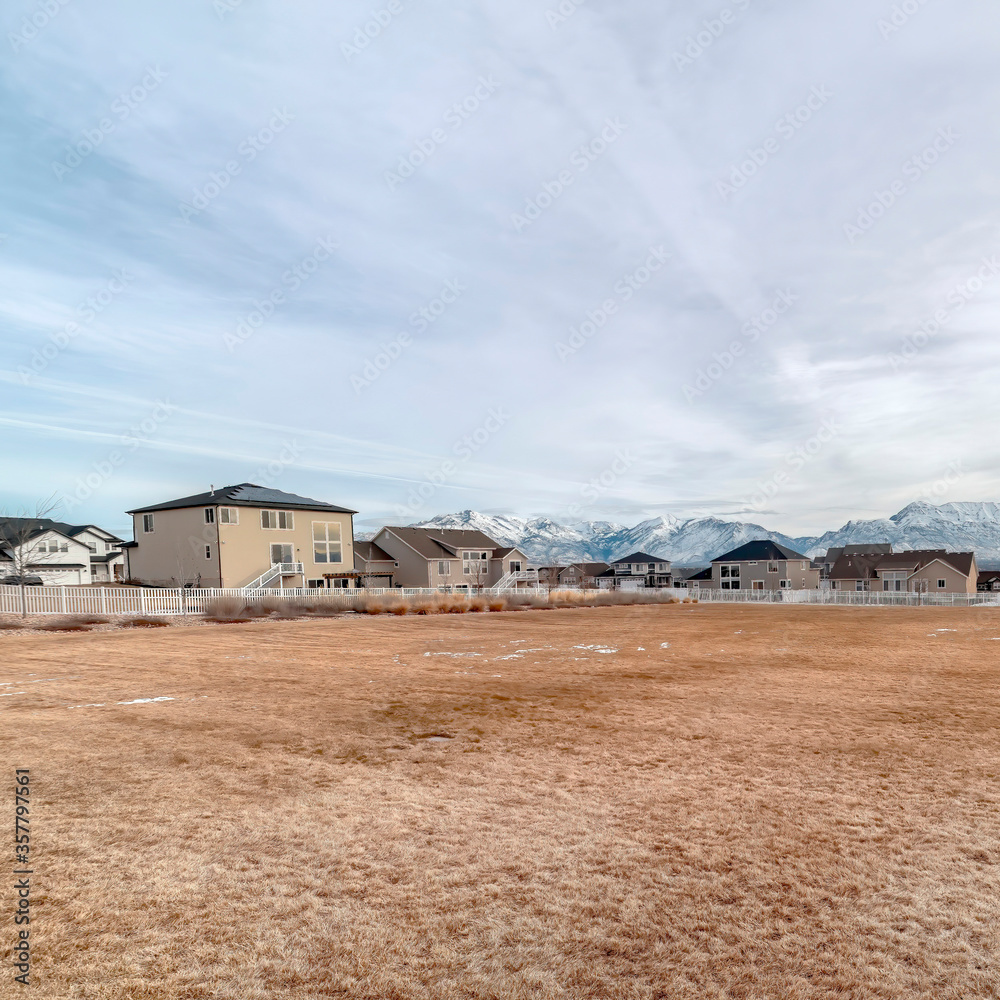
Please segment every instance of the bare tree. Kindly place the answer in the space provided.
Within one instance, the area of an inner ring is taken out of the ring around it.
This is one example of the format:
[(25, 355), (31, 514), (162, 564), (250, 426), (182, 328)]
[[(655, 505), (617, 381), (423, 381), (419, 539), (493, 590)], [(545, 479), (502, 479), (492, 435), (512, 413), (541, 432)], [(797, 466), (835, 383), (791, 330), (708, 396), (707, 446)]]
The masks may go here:
[(48, 560), (47, 549), (43, 551), (38, 537), (45, 532), (46, 526), (41, 523), (49, 518), (62, 504), (54, 495), (36, 502), (33, 509), (21, 508), (17, 514), (0, 514), (1, 527), (0, 544), (7, 551), (12, 575), (20, 589), (20, 603), (22, 618), (27, 615), (26, 581), (29, 571)]

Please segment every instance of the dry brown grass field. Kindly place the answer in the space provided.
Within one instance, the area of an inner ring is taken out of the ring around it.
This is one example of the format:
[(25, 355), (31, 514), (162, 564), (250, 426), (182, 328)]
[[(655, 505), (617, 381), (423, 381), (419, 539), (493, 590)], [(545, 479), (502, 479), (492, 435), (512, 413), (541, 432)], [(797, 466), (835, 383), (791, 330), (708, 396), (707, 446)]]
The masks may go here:
[[(32, 768), (34, 838), (33, 987), (14, 984), (5, 940), (0, 995), (85, 999), (375, 997), (381, 1000), (496, 998), (929, 998), (949, 1000), (1000, 996), (1000, 684), (1000, 614), (997, 610), (677, 605), (422, 617), (370, 616), (72, 634), (0, 633), (0, 753), (12, 791), (13, 767)], [(0, 904), (10, 914), (12, 879), (5, 875)]]

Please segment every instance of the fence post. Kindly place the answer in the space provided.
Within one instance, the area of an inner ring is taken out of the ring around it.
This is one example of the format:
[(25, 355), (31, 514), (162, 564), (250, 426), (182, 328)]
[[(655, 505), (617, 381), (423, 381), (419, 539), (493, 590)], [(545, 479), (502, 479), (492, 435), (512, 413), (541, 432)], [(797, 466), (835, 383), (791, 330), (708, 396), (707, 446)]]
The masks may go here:
[(106, 590), (102, 587), (100, 590), (100, 613), (103, 614), (106, 612)]
[(139, 591), (140, 601), (140, 609), (141, 613), (146, 614), (146, 596), (144, 587), (140, 587)]
[(66, 598), (66, 587), (64, 586), (60, 588), (60, 603), (61, 611), (64, 615), (67, 609)]

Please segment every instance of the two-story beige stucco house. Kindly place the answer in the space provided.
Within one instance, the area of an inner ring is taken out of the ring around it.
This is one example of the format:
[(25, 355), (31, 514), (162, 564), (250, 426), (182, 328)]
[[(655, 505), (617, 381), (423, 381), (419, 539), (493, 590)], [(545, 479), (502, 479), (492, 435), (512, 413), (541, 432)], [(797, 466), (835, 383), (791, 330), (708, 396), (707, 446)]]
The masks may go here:
[(353, 535), (353, 510), (254, 484), (245, 483), (132, 510), (134, 541), (125, 545), (128, 578), (151, 585), (239, 588), (250, 586), (269, 587), (328, 587), (354, 568)]
[(537, 583), (537, 573), (528, 570), (526, 556), (517, 549), (503, 546), (481, 532), (474, 530), (391, 526), (382, 528), (373, 539), (377, 547), (390, 555), (397, 564), (396, 581), (401, 587), (442, 588), (459, 591), (477, 591), (494, 586), (511, 573), (520, 578), (514, 583), (525, 586)]
[(809, 557), (769, 540), (755, 540), (747, 543), (712, 560), (712, 588), (724, 590), (749, 590), (820, 589), (820, 569), (813, 567)]

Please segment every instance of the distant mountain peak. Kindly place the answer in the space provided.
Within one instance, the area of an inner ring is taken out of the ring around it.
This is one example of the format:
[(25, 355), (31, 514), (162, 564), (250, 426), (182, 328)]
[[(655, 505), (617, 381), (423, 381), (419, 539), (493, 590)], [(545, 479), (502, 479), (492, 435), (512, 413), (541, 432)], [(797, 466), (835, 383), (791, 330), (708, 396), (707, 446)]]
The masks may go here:
[(749, 541), (769, 539), (813, 557), (835, 546), (889, 541), (896, 549), (941, 548), (953, 551), (975, 551), (980, 565), (1000, 564), (1000, 502), (957, 502), (938, 505), (920, 498), (890, 517), (868, 520), (852, 519), (839, 529), (819, 536), (790, 537), (753, 523), (725, 520), (715, 516), (680, 519), (671, 515), (653, 517), (631, 527), (607, 521), (583, 521), (566, 524), (547, 516), (528, 518), (511, 515), (497, 515), (468, 510), (437, 516), (419, 524), (426, 526), (478, 529), (502, 544), (520, 548), (535, 564), (562, 564), (579, 561), (610, 561), (637, 550), (670, 559), (677, 565), (692, 566), (706, 565), (714, 558)]

